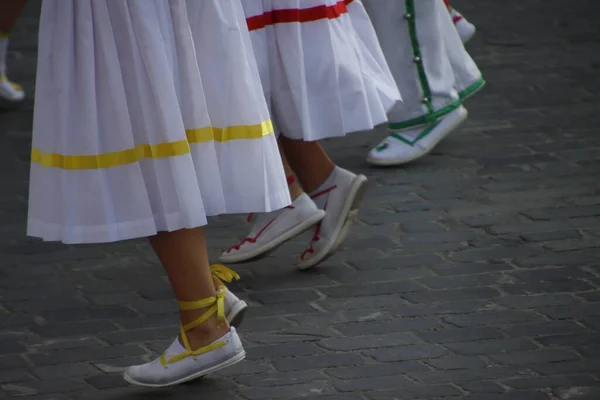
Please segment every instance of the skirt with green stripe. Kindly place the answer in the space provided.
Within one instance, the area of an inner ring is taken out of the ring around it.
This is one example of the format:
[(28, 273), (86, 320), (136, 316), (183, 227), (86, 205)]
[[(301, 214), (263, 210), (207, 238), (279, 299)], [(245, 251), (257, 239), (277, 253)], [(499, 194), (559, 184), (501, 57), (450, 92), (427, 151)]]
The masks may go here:
[(403, 98), (389, 114), (390, 129), (402, 129), (431, 122), (459, 107), (463, 99), (483, 86), (484, 82), (480, 71), (462, 43), (443, 0), (391, 0), (383, 2), (376, 0), (362, 0), (371, 19), (388, 63)]

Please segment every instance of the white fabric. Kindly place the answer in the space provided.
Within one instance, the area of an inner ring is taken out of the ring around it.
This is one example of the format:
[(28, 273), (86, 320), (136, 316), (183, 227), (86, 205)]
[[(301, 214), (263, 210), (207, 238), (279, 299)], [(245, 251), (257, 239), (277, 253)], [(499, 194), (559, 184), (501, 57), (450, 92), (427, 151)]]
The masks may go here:
[[(476, 65), (465, 49), (455, 28), (447, 8), (441, 0), (412, 0), (415, 10), (414, 14), (417, 39), (420, 47), (421, 57), (431, 92), (431, 100), (434, 111), (440, 110), (458, 100), (460, 92), (481, 79), (481, 74)], [(424, 116), (430, 112), (423, 102), (424, 94), (416, 64), (413, 58), (414, 50), (409, 32), (409, 23), (404, 17), (407, 13), (407, 0), (363, 0), (365, 6), (379, 38), (380, 43), (398, 86), (403, 96), (403, 102), (397, 104), (390, 114), (390, 122), (401, 122)]]
[(289, 22), (269, 23), (262, 29), (251, 30), (251, 35), (263, 85), (278, 132), (289, 138), (310, 141), (342, 136), (350, 132), (370, 130), (375, 126), (387, 121), (387, 112), (401, 98), (388, 67), (369, 19), (360, 1), (356, 0), (346, 7), (343, 0), (242, 0), (246, 17), (251, 19), (272, 11), (291, 10), (305, 11), (314, 7), (338, 7), (343, 11), (341, 15), (331, 18), (323, 18), (308, 22)]
[[(213, 127), (223, 128), (258, 124), (269, 119), (239, 0), (205, 0), (197, 2), (200, 19), (192, 37), (185, 0), (44, 0), (42, 9), (33, 139), (34, 152), (68, 155), (94, 155), (133, 149), (139, 146), (187, 141), (186, 130)], [(108, 242), (152, 235), (160, 231), (169, 231), (206, 225), (208, 216), (224, 213), (264, 212), (282, 208), (291, 202), (274, 134), (257, 139), (190, 142), (190, 153), (160, 158), (145, 158), (123, 165), (100, 169), (67, 169), (44, 166), (34, 160), (31, 170), (28, 234), (48, 240), (70, 243)]]

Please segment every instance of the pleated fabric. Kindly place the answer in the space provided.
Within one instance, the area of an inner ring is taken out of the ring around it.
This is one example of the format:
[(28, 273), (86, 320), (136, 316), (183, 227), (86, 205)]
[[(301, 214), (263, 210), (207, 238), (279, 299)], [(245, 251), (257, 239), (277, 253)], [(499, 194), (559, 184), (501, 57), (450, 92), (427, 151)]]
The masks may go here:
[(153, 235), (160, 231), (169, 231), (206, 225), (208, 216), (226, 213), (266, 212), (286, 206), (290, 200), (282, 165), (239, 0), (198, 0), (203, 27), (193, 34), (185, 0), (45, 0), (42, 7), (31, 169), (28, 234), (45, 240), (72, 243), (109, 242)]
[(360, 0), (242, 0), (259, 68), (262, 83), (276, 126), (276, 132), (289, 138), (310, 141), (343, 136), (350, 132), (367, 131), (378, 125), (387, 121), (387, 113), (401, 98), (380, 47), (374, 30)]

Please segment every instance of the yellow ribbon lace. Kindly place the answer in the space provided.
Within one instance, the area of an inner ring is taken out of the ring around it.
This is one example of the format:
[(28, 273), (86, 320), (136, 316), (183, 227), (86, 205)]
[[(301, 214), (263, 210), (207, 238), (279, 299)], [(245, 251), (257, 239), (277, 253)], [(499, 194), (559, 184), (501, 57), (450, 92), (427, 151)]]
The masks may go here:
[(226, 287), (221, 287), (218, 291), (216, 296), (211, 297), (196, 301), (184, 302), (182, 301), (178, 302), (180, 310), (195, 310), (209, 307), (200, 317), (189, 323), (180, 326), (180, 335), (184, 346), (186, 350), (184, 353), (179, 354), (167, 359), (164, 352), (160, 358), (161, 365), (165, 368), (170, 364), (180, 361), (189, 356), (195, 357), (226, 345), (226, 341), (219, 341), (200, 348), (196, 350), (192, 350), (186, 333), (187, 332), (203, 323), (214, 314), (216, 313), (218, 322), (220, 324), (225, 321), (224, 306), (224, 297), (226, 293)]
[(20, 85), (16, 83), (9, 81), (6, 75), (3, 73), (4, 74), (0, 74), (0, 82), (7, 82), (16, 90), (23, 90), (23, 87)]
[(239, 280), (240, 276), (234, 271), (224, 265), (220, 264), (214, 264), (210, 266), (212, 276), (215, 282), (220, 286), (226, 286), (225, 283), (230, 283), (234, 280)]

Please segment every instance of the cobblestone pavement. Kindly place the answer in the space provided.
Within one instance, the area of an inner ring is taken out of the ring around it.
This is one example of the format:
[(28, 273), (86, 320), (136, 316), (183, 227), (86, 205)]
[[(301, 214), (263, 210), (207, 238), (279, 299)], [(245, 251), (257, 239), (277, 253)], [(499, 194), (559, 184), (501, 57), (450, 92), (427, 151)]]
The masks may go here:
[[(469, 102), (470, 122), (436, 149), (435, 154), (406, 168), (374, 170), (362, 162), (369, 143), (377, 142), (377, 135), (357, 135), (327, 144), (339, 165), (370, 175), (372, 184), (361, 217), (344, 250), (314, 272), (295, 272), (292, 257), (304, 246), (306, 238), (291, 243), (266, 260), (238, 268), (243, 278), (235, 288), (253, 306), (243, 330), (249, 360), (217, 376), (169, 390), (146, 391), (127, 387), (118, 374), (123, 366), (156, 356), (176, 333), (176, 308), (161, 269), (143, 240), (107, 246), (68, 246), (41, 243), (24, 237), (32, 104), (0, 115), (0, 177), (4, 185), (0, 197), (0, 397), (44, 400), (213, 399), (289, 399), (299, 397), (334, 400), (433, 399), (600, 399), (600, 138), (599, 133), (600, 1), (522, 0), (515, 2), (457, 0), (455, 5), (481, 29), (469, 47), (489, 82), (484, 91)], [(11, 76), (34, 89), (37, 1), (31, 5), (14, 34)], [(212, 255), (241, 237), (247, 229), (240, 216), (215, 219), (209, 228)]]

